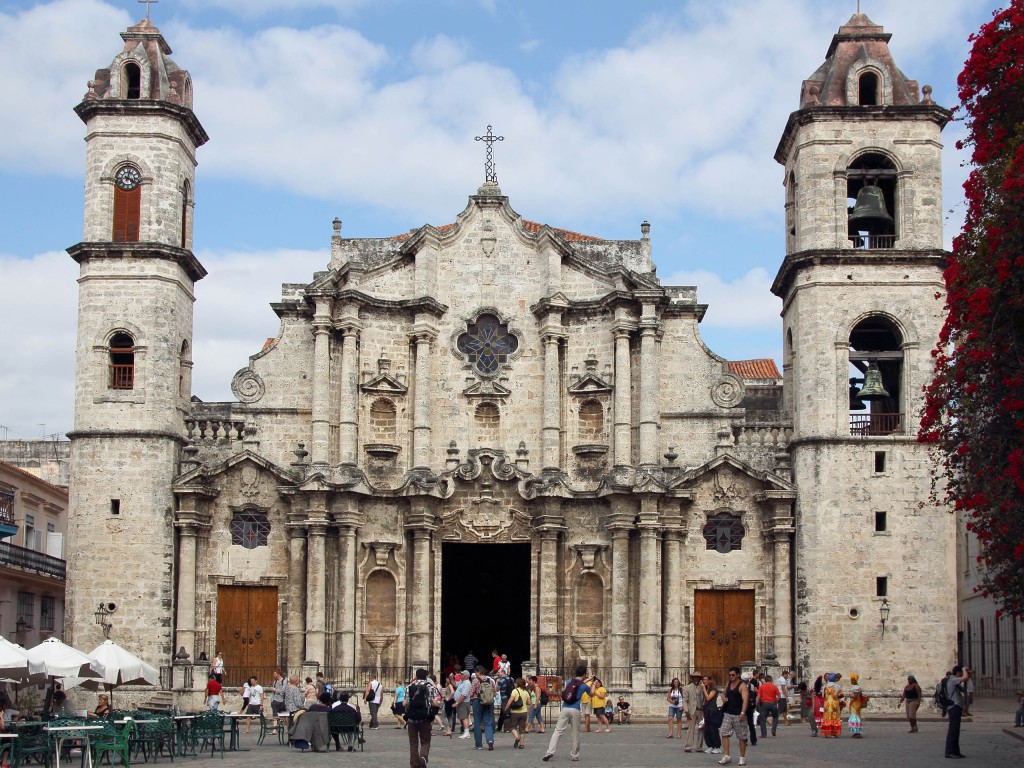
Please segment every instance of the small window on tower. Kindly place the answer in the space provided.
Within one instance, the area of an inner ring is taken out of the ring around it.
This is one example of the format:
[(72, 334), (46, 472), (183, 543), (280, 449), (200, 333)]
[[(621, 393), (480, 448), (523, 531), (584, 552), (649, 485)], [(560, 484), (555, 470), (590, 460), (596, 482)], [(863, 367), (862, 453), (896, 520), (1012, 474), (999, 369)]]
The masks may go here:
[(190, 186), (187, 180), (182, 185), (182, 197), (181, 220), (180, 244), (182, 248), (188, 248), (187, 237), (187, 228), (188, 212), (190, 193)]
[(883, 577), (876, 577), (876, 597), (887, 597), (888, 577), (881, 576)]
[(887, 532), (887, 513), (884, 511), (875, 511), (875, 532)]
[(141, 98), (141, 71), (137, 63), (130, 62), (125, 65), (124, 71), (125, 85), (125, 98), (131, 100), (136, 100)]
[(878, 97), (878, 86), (879, 82), (877, 74), (871, 71), (867, 71), (861, 75), (858, 82), (859, 88), (859, 105), (875, 105), (879, 104)]
[(134, 340), (127, 334), (119, 333), (114, 335), (110, 342), (109, 353), (109, 371), (108, 388), (113, 389), (134, 389)]

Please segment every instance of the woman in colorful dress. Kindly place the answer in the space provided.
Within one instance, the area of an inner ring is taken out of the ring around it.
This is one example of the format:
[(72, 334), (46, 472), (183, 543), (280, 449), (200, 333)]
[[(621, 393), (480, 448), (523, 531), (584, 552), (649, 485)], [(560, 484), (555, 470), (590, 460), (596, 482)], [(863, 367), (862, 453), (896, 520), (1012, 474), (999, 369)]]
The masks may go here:
[(851, 674), (851, 687), (848, 692), (849, 700), (849, 705), (848, 726), (850, 734), (853, 738), (862, 738), (862, 732), (861, 709), (865, 701), (859, 682), (859, 676), (856, 674)]
[(813, 686), (813, 710), (812, 715), (814, 723), (813, 736), (818, 736), (822, 725), (824, 709), (824, 696), (823, 689), (824, 683), (823, 676), (819, 675), (816, 679)]
[(828, 676), (828, 683), (823, 686), (824, 710), (820, 732), (823, 737), (838, 738), (841, 734), (841, 724), (842, 690), (838, 682), (840, 675), (833, 673)]

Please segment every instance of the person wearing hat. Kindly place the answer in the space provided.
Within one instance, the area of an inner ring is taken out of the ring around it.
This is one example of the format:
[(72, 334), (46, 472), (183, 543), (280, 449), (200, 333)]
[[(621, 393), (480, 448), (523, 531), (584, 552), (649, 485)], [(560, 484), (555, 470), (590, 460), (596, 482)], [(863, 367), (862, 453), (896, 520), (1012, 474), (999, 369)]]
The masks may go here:
[(687, 722), (687, 735), (684, 744), (684, 752), (701, 751), (703, 744), (703, 731), (698, 727), (703, 710), (704, 698), (700, 688), (701, 676), (699, 672), (694, 671), (690, 673), (689, 681), (683, 688), (683, 695), (682, 702), (683, 714)]

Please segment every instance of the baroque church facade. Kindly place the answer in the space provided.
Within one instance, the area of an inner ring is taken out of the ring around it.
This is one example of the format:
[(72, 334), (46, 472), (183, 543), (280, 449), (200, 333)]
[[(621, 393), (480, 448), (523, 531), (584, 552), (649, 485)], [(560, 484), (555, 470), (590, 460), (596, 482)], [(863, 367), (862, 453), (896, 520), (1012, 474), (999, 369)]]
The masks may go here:
[[(152, 662), (186, 667), (220, 649), (237, 675), (318, 666), (339, 682), (362, 683), (368, 671), (443, 666), (449, 656), (500, 648), (525, 669), (558, 670), (586, 658), (617, 688), (637, 690), (695, 668), (719, 674), (729, 664), (751, 662), (816, 675), (828, 670), (858, 671), (867, 689), (892, 691), (908, 670), (935, 678), (953, 661), (956, 623), (954, 517), (926, 504), (930, 483), (928, 452), (915, 442), (916, 414), (942, 318), (941, 130), (951, 116), (896, 67), (883, 29), (858, 13), (834, 37), (821, 67), (805, 81), (774, 158), (785, 168), (786, 252), (771, 290), (782, 300), (783, 372), (770, 360), (728, 361), (704, 346), (697, 288), (661, 284), (646, 221), (637, 240), (613, 241), (525, 220), (490, 177), (450, 223), (382, 238), (347, 239), (335, 219), (328, 263), (305, 284), (286, 284), (273, 308), (281, 329), (233, 378), (231, 402), (207, 403), (190, 396), (193, 287), (207, 272), (192, 252), (196, 152), (209, 138), (192, 109), (192, 81), (148, 18), (122, 33), (124, 48), (92, 81), (76, 111), (86, 125), (85, 234), (68, 252), (80, 264), (75, 425), (72, 440), (67, 611), (70, 641), (84, 647), (97, 640), (96, 605), (116, 603), (116, 639)], [(178, 688), (202, 687), (201, 679), (175, 675)]]

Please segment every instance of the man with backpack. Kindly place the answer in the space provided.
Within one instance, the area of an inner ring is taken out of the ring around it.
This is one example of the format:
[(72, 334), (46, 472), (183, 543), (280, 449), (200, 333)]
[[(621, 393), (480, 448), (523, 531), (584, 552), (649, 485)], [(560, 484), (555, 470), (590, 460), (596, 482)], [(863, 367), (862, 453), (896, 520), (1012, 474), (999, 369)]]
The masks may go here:
[(476, 749), (482, 750), (481, 728), (483, 728), (484, 734), (489, 750), (493, 750), (494, 732), (494, 704), (497, 688), (494, 679), (487, 675), (484, 667), (478, 664), (470, 689), (470, 699), (474, 716), (473, 732)]
[(584, 681), (584, 677), (587, 673), (587, 665), (578, 665), (575, 670), (574, 678), (566, 685), (561, 694), (562, 704), (557, 723), (546, 753), (543, 757), (543, 761), (548, 761), (553, 757), (562, 733), (568, 728), (572, 728), (572, 744), (570, 754), (570, 761), (579, 761), (581, 720), (580, 705), (580, 700), (583, 695), (591, 693), (589, 687)]
[(500, 695), (500, 699), (499, 703), (500, 711), (499, 719), (496, 728), (497, 732), (504, 732), (506, 721), (508, 718), (508, 711), (505, 705), (515, 687), (514, 679), (500, 668), (496, 675), (496, 682)]
[(410, 768), (427, 768), (431, 739), (433, 721), (439, 709), (440, 694), (428, 676), (427, 669), (416, 669), (415, 680), (408, 685), (406, 693), (405, 719), (407, 724), (410, 752)]
[(965, 758), (960, 749), (959, 739), (962, 714), (966, 705), (965, 695), (967, 682), (971, 679), (972, 672), (970, 668), (964, 669), (958, 665), (953, 667), (951, 675), (946, 680), (940, 692), (942, 696), (938, 704), (945, 707), (948, 720), (948, 726), (945, 744), (945, 758)]

